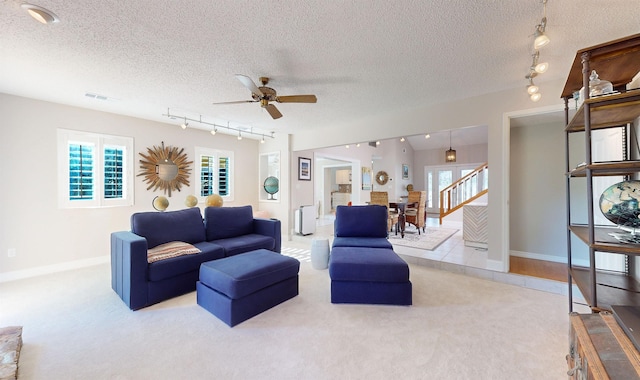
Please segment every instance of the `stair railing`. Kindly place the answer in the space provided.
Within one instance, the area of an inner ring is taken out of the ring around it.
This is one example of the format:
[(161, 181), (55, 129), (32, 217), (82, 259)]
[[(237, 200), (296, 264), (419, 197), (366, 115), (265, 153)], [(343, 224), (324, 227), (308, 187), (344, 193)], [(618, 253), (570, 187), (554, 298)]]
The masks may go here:
[(485, 163), (463, 177), (453, 183), (444, 189), (440, 191), (440, 212), (439, 221), (442, 225), (443, 218), (459, 209), (465, 205), (488, 193), (488, 163)]

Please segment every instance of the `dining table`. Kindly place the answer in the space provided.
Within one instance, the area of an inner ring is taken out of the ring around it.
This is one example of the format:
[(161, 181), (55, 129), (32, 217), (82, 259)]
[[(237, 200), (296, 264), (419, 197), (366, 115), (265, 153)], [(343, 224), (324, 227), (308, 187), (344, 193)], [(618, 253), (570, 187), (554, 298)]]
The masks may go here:
[(398, 213), (398, 221), (396, 227), (396, 235), (399, 229), (402, 238), (404, 238), (406, 220), (405, 211), (407, 207), (413, 208), (417, 208), (418, 202), (397, 201), (399, 202), (389, 202), (389, 210), (396, 209)]

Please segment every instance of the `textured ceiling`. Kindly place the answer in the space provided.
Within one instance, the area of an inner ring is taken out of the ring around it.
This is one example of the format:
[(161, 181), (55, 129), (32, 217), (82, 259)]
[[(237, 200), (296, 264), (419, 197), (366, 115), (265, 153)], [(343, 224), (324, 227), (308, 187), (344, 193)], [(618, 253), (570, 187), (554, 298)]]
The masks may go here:
[[(532, 35), (544, 12), (539, 0), (498, 1), (494, 0), (308, 1), (172, 0), (103, 1), (33, 0), (37, 4), (59, 15), (61, 22), (45, 26), (34, 21), (20, 7), (21, 1), (0, 0), (0, 92), (179, 124), (162, 116), (169, 109), (174, 113), (232, 127), (251, 128), (259, 132), (291, 133), (352, 121), (421, 105), (429, 105), (512, 88), (525, 88), (524, 76), (530, 67)], [(560, 94), (544, 93), (544, 81), (564, 79), (578, 49), (640, 32), (639, 0), (606, 0), (591, 0), (571, 1), (549, 0), (547, 7), (549, 45), (541, 50), (541, 60), (550, 62), (550, 70), (536, 79), (544, 96), (558, 98)], [(268, 76), (279, 95), (317, 94), (318, 104), (276, 104), (284, 116), (275, 121), (257, 104), (211, 105), (216, 102), (250, 99), (250, 93), (233, 75), (244, 74), (258, 81), (259, 76)], [(106, 96), (108, 101), (86, 97), (86, 92)]]

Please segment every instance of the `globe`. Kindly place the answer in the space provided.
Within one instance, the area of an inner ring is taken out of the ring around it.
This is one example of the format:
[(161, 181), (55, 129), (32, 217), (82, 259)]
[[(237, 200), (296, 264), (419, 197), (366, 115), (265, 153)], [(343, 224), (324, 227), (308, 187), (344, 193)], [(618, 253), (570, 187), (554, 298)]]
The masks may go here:
[(185, 205), (188, 207), (194, 207), (196, 206), (198, 202), (197, 198), (193, 195), (188, 195), (185, 200)]
[(223, 199), (220, 195), (216, 194), (211, 194), (213, 195), (209, 195), (206, 199), (206, 206), (211, 207), (222, 207), (223, 203)]
[(157, 196), (153, 199), (152, 203), (153, 207), (158, 211), (164, 211), (168, 208), (169, 204), (169, 202), (167, 198), (163, 196)]
[(270, 176), (265, 179), (264, 184), (264, 190), (270, 195), (269, 199), (273, 199), (273, 194), (276, 194), (279, 190), (279, 181), (276, 177)]
[(620, 226), (635, 228), (640, 227), (640, 211), (639, 207), (640, 193), (640, 181), (636, 180), (630, 180), (617, 183), (611, 186), (604, 191), (600, 197), (599, 203), (600, 209), (605, 217), (610, 221)]

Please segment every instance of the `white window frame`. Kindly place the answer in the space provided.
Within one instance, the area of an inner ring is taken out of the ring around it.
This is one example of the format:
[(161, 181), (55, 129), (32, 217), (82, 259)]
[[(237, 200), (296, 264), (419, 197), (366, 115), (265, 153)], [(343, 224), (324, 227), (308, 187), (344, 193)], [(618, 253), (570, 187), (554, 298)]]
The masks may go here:
[[(58, 202), (60, 208), (88, 208), (111, 207), (130, 206), (134, 204), (134, 165), (133, 138), (72, 130), (58, 129), (57, 133), (58, 141)], [(92, 199), (69, 200), (69, 184), (70, 180), (69, 165), (69, 143), (86, 143), (95, 146), (93, 172), (94, 195)], [(123, 181), (122, 198), (110, 199), (104, 197), (104, 146), (123, 146)]]
[(206, 200), (206, 196), (201, 196), (202, 183), (200, 178), (202, 167), (201, 162), (202, 164), (201, 156), (211, 156), (215, 157), (215, 168), (214, 172), (216, 176), (215, 180), (217, 185), (218, 179), (217, 177), (219, 161), (219, 157), (228, 157), (229, 161), (228, 182), (228, 195), (221, 196), (224, 201), (234, 201), (234, 169), (235, 165), (234, 152), (232, 151), (223, 150), (196, 146), (195, 149), (195, 195), (200, 203), (207, 201)]

